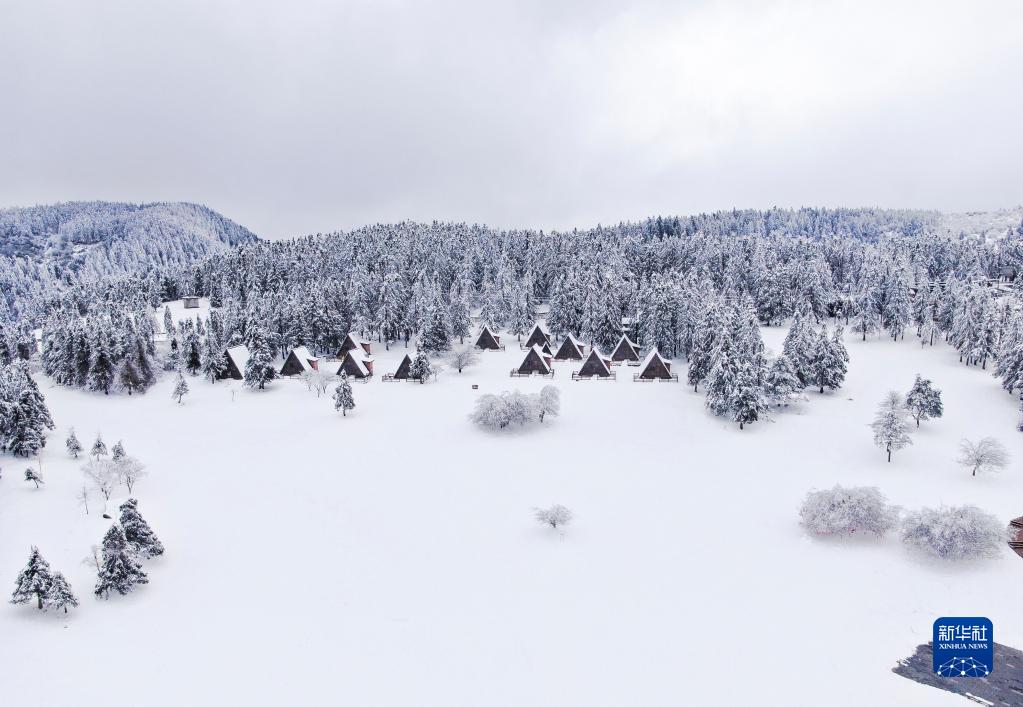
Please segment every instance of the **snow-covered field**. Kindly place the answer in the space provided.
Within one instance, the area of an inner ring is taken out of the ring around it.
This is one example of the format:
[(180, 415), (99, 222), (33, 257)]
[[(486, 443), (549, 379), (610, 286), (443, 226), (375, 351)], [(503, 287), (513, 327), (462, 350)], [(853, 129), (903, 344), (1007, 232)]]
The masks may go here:
[[(562, 389), (562, 415), (541, 426), (499, 434), (477, 431), (465, 419), (478, 393), (537, 389), (549, 381), (508, 378), (508, 370), (523, 356), (517, 348), (483, 355), (479, 366), (426, 385), (379, 382), (406, 350), (375, 351), (378, 380), (354, 387), (357, 409), (346, 419), (298, 380), (277, 380), (264, 392), (191, 378), (192, 392), (180, 407), (171, 401), (169, 376), (143, 396), (114, 398), (41, 384), (57, 424), (42, 458), (43, 488), (21, 481), (26, 462), (3, 456), (0, 486), (0, 574), (12, 583), (34, 543), (71, 582), (83, 604), (68, 617), (10, 605), (0, 609), (0, 682), (5, 705), (394, 705), (426, 707), (733, 704), (790, 705), (957, 705), (963, 700), (891, 674), (895, 662), (929, 639), (935, 617), (988, 615), (999, 642), (1023, 647), (1023, 561), (1006, 549), (998, 560), (944, 565), (909, 553), (894, 536), (884, 541), (823, 541), (807, 538), (796, 522), (799, 503), (812, 486), (876, 485), (901, 506), (973, 503), (1005, 519), (1023, 514), (1023, 436), (1014, 430), (1015, 403), (988, 374), (962, 366), (948, 346), (849, 338), (850, 370), (845, 387), (743, 430), (705, 413), (702, 397), (682, 384), (635, 384), (624, 366), (617, 382), (571, 382), (573, 364), (559, 363), (554, 383)], [(147, 463), (150, 474), (136, 489), (140, 510), (167, 546), (167, 555), (145, 564), (152, 584), (106, 602), (92, 598), (94, 571), (80, 563), (111, 522), (77, 507), (81, 463), (67, 459), (62, 442), (72, 425), (87, 449), (98, 431)], [(914, 444), (886, 463), (867, 426), (887, 389), (908, 390), (919, 371), (943, 390), (947, 414), (914, 433)], [(999, 437), (1014, 455), (1009, 471), (973, 479), (953, 462), (960, 437)], [(538, 526), (530, 508), (557, 502), (571, 507), (577, 518), (563, 533)], [(779, 351), (783, 329), (765, 329), (767, 344)]]

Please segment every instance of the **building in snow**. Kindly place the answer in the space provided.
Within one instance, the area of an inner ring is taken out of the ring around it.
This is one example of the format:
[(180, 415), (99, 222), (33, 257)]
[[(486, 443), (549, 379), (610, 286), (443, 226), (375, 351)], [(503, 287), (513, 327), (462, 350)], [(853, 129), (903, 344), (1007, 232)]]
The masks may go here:
[(385, 382), (399, 380), (412, 381), (414, 379), (411, 373), (412, 359), (406, 352), (394, 374), (385, 374), (381, 380)]
[(306, 346), (301, 346), (291, 350), (280, 371), (280, 375), (285, 376), (289, 376), (300, 375), (307, 372), (311, 373), (318, 370), (319, 359), (311, 354)]
[(633, 376), (634, 381), (648, 381), (661, 380), (678, 381), (678, 375), (671, 372), (671, 366), (670, 362), (663, 359), (656, 348), (651, 350), (640, 365), (640, 371)]
[(549, 349), (551, 345), (551, 340), (550, 336), (539, 323), (535, 323), (526, 341), (521, 347), (523, 350), (527, 350), (533, 346), (540, 346), (541, 348), (545, 346)]
[(639, 348), (627, 335), (623, 335), (613, 350), (610, 357), (613, 364), (625, 362), (630, 365), (637, 365), (640, 361)]
[(501, 344), (500, 337), (492, 332), (488, 325), (483, 325), (480, 333), (475, 343), (475, 348), (483, 350), (504, 350), (505, 346)]
[(186, 309), (195, 309), (199, 308), (199, 297), (195, 295), (186, 295), (182, 298), (183, 300), (183, 307)]
[(245, 368), (250, 356), (247, 346), (243, 345), (228, 348), (224, 353), (225, 361), (225, 368), (218, 377), (218, 379), (224, 379), (229, 378), (241, 381), (244, 377)]
[(579, 371), (572, 374), (572, 380), (589, 380), (593, 379), (604, 380), (616, 379), (616, 372), (611, 369), (611, 359), (603, 355), (595, 346), (590, 352)]
[(533, 345), (527, 352), (522, 362), (519, 367), (511, 371), (512, 377), (523, 376), (529, 376), (534, 374), (553, 377), (553, 372), (552, 363), (553, 359), (550, 353), (545, 353), (540, 346)]
[(361, 346), (348, 350), (341, 359), (341, 364), (337, 370), (336, 374), (339, 375), (344, 371), (349, 377), (366, 382), (373, 376), (373, 358), (364, 352)]
[(1011, 520), (1009, 530), (1009, 539), (1008, 543), (1011, 549), (1023, 558), (1023, 516)]
[(558, 361), (571, 360), (583, 360), (586, 346), (575, 337), (569, 333), (559, 347), (553, 358)]
[(349, 332), (343, 341), (338, 351), (337, 358), (342, 360), (349, 351), (357, 348), (361, 349), (364, 354), (371, 355), (371, 343), (363, 339), (353, 332)]

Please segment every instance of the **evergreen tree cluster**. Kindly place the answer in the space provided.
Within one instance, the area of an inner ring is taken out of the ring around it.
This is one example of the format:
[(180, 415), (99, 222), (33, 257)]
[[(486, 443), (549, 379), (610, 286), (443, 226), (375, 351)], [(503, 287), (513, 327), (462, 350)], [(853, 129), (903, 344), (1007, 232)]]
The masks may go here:
[(46, 444), (46, 431), (54, 429), (54, 424), (44, 398), (30, 372), (28, 364), (21, 359), (0, 368), (0, 451), (7, 451), (16, 456), (29, 457), (38, 453)]

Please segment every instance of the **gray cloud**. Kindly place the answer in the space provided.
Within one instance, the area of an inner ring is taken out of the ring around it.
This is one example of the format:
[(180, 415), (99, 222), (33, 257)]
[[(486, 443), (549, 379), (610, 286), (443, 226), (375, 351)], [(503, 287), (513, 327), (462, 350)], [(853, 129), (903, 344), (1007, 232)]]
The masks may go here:
[(766, 2), (434, 2), (145, 2), (4, 2), (0, 24), (0, 205), (75, 199), (202, 201), (270, 238), (409, 218), (469, 220), (508, 226), (564, 227), (736, 206), (865, 205), (926, 207), (959, 210), (1015, 205), (1023, 200), (1023, 94), (1023, 3), (1012, 0), (931, 3), (774, 1)]

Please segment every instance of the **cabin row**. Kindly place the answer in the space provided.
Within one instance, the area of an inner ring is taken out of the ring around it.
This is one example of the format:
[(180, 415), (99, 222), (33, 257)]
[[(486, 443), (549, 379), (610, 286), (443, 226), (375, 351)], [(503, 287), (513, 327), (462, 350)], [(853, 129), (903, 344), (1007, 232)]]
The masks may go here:
[[(617, 376), (612, 366), (623, 363), (640, 369), (633, 377), (634, 381), (678, 380), (678, 375), (671, 372), (671, 363), (663, 358), (655, 348), (644, 359), (640, 360), (640, 349), (627, 335), (623, 335), (609, 356), (605, 356), (594, 346), (586, 353), (588, 347), (571, 334), (567, 335), (556, 352), (552, 352), (551, 336), (537, 323), (521, 347), (527, 352), (520, 365), (509, 372), (512, 377), (536, 376), (554, 377), (553, 361), (583, 361), (581, 368), (572, 374), (572, 380), (614, 380)], [(495, 350), (504, 348), (500, 343), (500, 338), (485, 324), (476, 342), (476, 347), (483, 350)]]
[[(369, 343), (350, 333), (346, 338), (340, 349), (338, 359), (340, 363), (334, 374), (339, 376), (343, 371), (351, 378), (368, 381), (373, 375), (373, 360)], [(280, 376), (293, 376), (320, 371), (324, 361), (310, 353), (307, 347), (301, 345), (290, 352), (279, 372)], [(224, 352), (225, 366), (219, 378), (242, 380), (250, 355), (247, 345), (239, 345), (228, 349)]]

